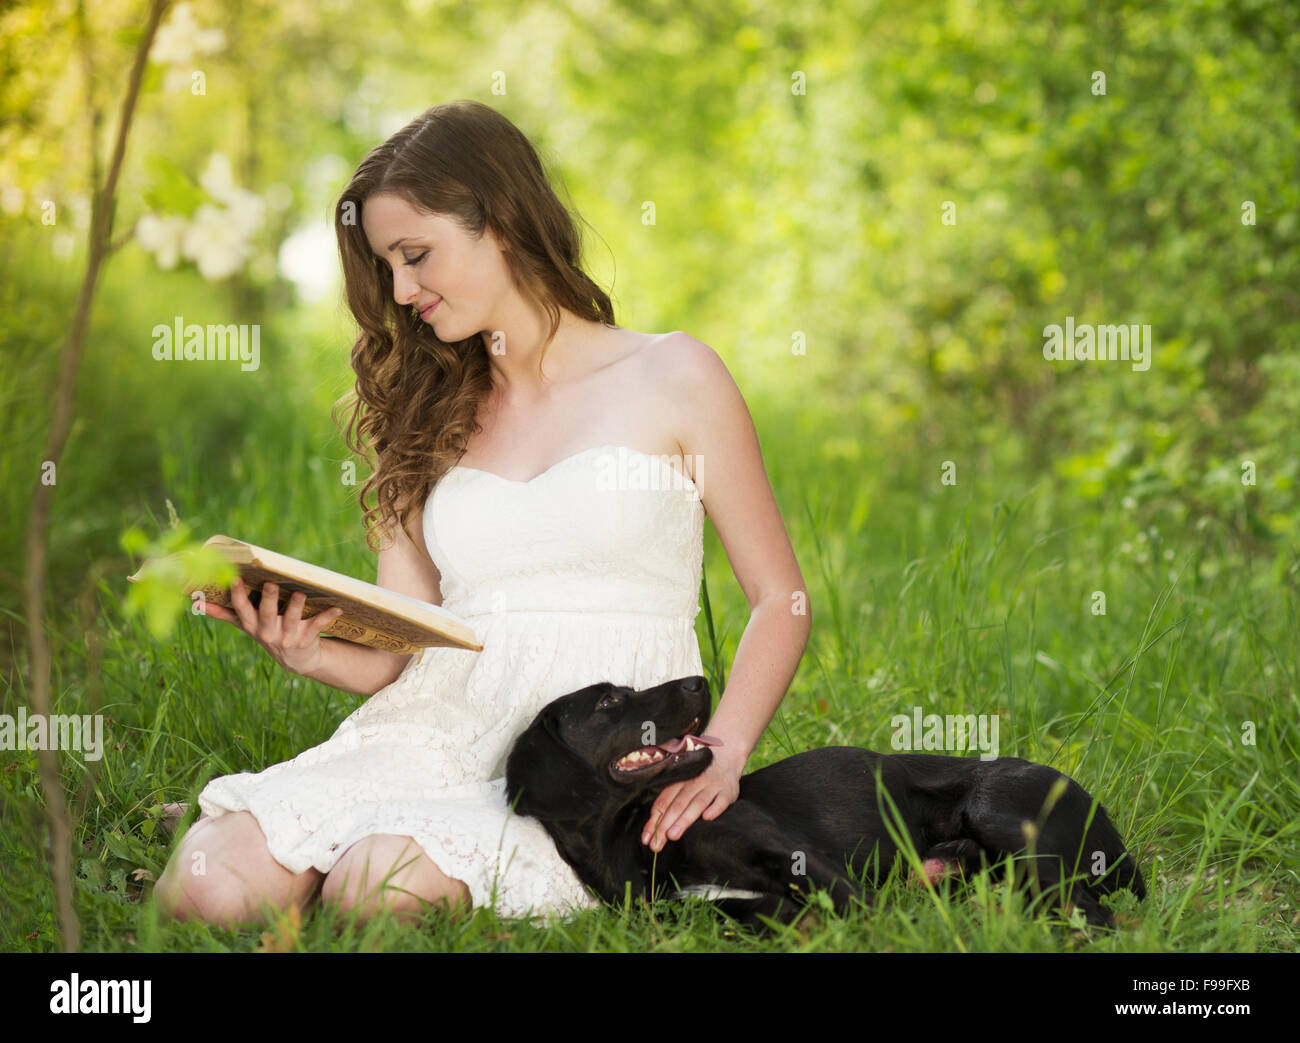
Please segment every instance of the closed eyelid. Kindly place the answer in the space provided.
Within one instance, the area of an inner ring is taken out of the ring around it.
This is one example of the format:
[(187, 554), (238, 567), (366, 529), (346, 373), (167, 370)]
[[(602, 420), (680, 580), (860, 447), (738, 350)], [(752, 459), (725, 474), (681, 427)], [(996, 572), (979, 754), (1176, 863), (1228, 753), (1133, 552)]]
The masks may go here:
[[(432, 247), (422, 247), (419, 253), (410, 258), (403, 257), (403, 262), (408, 264), (421, 259), (432, 250)], [(380, 254), (372, 252), (372, 256), (386, 266), (391, 268), (391, 264), (386, 257)]]

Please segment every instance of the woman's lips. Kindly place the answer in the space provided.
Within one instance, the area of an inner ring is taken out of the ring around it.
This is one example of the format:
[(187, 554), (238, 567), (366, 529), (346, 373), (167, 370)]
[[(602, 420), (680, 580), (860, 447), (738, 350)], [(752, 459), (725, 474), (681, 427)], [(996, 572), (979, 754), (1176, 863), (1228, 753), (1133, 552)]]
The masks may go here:
[(419, 312), (421, 319), (427, 319), (432, 312), (441, 302), (441, 298), (440, 299)]

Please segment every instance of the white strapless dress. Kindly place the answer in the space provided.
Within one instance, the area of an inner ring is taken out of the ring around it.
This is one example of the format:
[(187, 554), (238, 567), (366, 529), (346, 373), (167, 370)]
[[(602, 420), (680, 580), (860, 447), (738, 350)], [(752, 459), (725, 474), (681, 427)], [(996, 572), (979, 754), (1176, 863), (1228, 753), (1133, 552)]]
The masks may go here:
[(200, 808), (210, 815), (247, 810), (257, 819), (275, 860), (293, 871), (330, 871), (349, 846), (373, 833), (410, 836), (447, 875), (466, 882), (475, 906), (492, 904), (503, 916), (554, 915), (597, 904), (535, 820), (512, 815), (505, 798), (504, 767), (512, 743), (540, 709), (558, 696), (600, 681), (642, 689), (703, 671), (694, 625), (701, 577), (704, 509), (697, 488), (674, 461), (613, 444), (573, 453), (529, 482), (459, 465), (444, 475), (426, 501), (422, 522), (426, 545), (441, 575), (444, 606), (471, 624), (484, 650), (433, 648), (411, 658), (401, 675), (351, 714), (329, 740), (284, 763), (214, 779), (199, 793)]

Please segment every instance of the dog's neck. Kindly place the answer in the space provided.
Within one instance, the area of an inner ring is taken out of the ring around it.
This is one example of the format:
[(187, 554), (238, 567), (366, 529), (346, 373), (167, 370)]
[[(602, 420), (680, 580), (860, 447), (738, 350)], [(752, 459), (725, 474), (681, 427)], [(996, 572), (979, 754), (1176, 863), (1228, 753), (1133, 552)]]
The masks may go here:
[(574, 868), (580, 878), (608, 901), (622, 901), (630, 885), (631, 897), (652, 896), (650, 892), (664, 890), (670, 882), (654, 873), (655, 853), (639, 839), (649, 817), (657, 793), (643, 793), (612, 811), (607, 811), (576, 822), (549, 823), (547, 827), (561, 856)]

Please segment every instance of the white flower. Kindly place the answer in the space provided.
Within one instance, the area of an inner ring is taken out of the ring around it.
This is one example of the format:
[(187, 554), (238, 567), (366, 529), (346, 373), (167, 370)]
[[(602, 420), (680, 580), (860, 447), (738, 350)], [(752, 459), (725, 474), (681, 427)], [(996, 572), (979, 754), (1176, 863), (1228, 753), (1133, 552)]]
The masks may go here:
[(253, 255), (251, 237), (262, 226), (266, 204), (259, 195), (235, 185), (230, 162), (224, 154), (214, 153), (209, 159), (199, 180), (201, 186), (214, 202), (200, 204), (190, 221), (177, 216), (145, 215), (136, 226), (136, 239), (146, 249), (155, 253), (161, 267), (169, 269), (175, 266), (179, 255), (194, 261), (203, 277), (210, 280), (224, 279), (233, 274)]
[(231, 163), (225, 153), (213, 152), (199, 178), (199, 185), (215, 200), (221, 203), (228, 203), (233, 193), (240, 191), (234, 182)]
[(228, 214), (231, 221), (245, 237), (250, 237), (262, 226), (265, 207), (264, 200), (255, 193), (242, 189), (238, 189), (228, 202)]
[(228, 208), (229, 218), (245, 236), (250, 236), (262, 225), (265, 209), (264, 200), (256, 194), (235, 184), (229, 159), (223, 153), (213, 153), (208, 162), (199, 180), (201, 187), (215, 200)]
[(203, 204), (196, 210), (193, 221), (186, 233), (183, 248), (184, 256), (195, 261), (200, 272), (207, 280), (223, 279), (234, 273), (251, 254), (251, 247), (243, 231), (231, 219), (228, 211), (210, 204)]
[(196, 55), (213, 53), (225, 46), (225, 33), (218, 29), (201, 30), (193, 16), (191, 3), (183, 2), (176, 6), (170, 19), (158, 28), (150, 54), (151, 60), (164, 64), (185, 66), (191, 64)]
[(159, 265), (164, 269), (173, 269), (177, 263), (187, 232), (187, 223), (183, 217), (167, 215), (146, 214), (138, 221), (135, 231), (135, 240), (146, 250), (154, 254)]

